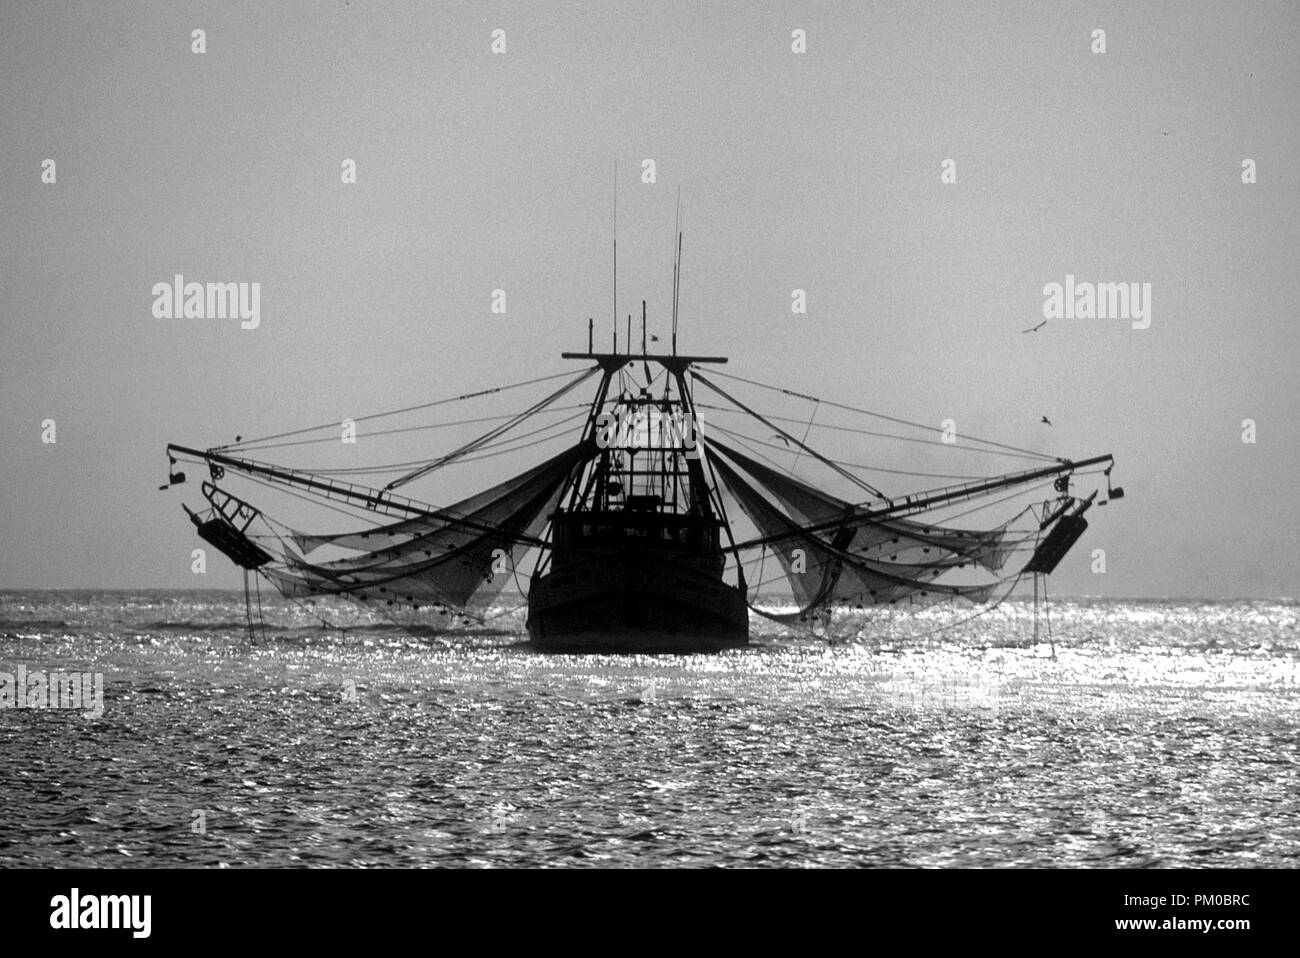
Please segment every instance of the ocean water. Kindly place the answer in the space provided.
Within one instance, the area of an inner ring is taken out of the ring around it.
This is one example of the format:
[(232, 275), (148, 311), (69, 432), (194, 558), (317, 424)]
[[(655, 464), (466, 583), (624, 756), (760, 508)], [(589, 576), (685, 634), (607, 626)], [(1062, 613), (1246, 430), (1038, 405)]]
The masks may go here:
[[(755, 619), (752, 648), (701, 656), (553, 656), (534, 652), (522, 640), (521, 615), (505, 610), (457, 635), (409, 635), (378, 619), (331, 630), (300, 606), (263, 597), (265, 631), (248, 640), (242, 595), (228, 593), (0, 592), (0, 671), (100, 673), (103, 715), (76, 708), (0, 709), (0, 866), (831, 866), (1294, 867), (1300, 863), (1300, 602), (1052, 601), (1052, 639), (1034, 642), (1032, 608), (1012, 601), (973, 621), (947, 611), (832, 624), (833, 644)], [(321, 605), (313, 613), (339, 623), (345, 609)]]

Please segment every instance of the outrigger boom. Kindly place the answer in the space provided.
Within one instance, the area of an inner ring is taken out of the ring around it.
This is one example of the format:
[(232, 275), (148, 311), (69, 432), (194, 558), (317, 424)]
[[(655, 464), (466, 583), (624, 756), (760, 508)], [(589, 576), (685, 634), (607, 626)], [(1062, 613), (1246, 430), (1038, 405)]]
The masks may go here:
[[(495, 531), (492, 527), (478, 524), (470, 519), (419, 501), (395, 495), (388, 491), (325, 479), (259, 462), (230, 456), (210, 449), (200, 450), (176, 444), (167, 444), (168, 454), (177, 453), (252, 475), (264, 477), (285, 485), (296, 486), (321, 493), (324, 498), (336, 498), (354, 501), (364, 505), (368, 510), (433, 519), (484, 532)], [(539, 537), (521, 536), (521, 540), (531, 545), (541, 546), (547, 544)]]
[(762, 536), (737, 543), (737, 549), (768, 544), (790, 537), (833, 530), (858, 523), (865, 519), (874, 519), (925, 511), (936, 506), (960, 501), (1003, 488), (1070, 473), (1101, 463), (1113, 463), (1113, 455), (1106, 454), (1078, 461), (1064, 460), (1054, 466), (1014, 473), (986, 481), (945, 488), (931, 493), (906, 495), (896, 502), (887, 499), (888, 505), (882, 508), (866, 509), (847, 517), (805, 527), (795, 531), (769, 536)]

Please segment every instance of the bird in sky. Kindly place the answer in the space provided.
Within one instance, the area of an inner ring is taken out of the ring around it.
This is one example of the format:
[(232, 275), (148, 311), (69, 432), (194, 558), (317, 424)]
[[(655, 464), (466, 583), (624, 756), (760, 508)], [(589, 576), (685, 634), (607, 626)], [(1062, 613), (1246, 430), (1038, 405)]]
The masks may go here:
[(235, 438), (235, 442), (237, 443), (242, 441), (242, 436), (238, 434)]
[(789, 439), (783, 435), (779, 434), (773, 434), (772, 438), (778, 439), (784, 443), (788, 446), (790, 445)]
[(650, 337), (650, 341), (653, 342), (657, 342), (659, 341), (659, 337), (657, 335), (651, 334)]
[(1052, 425), (1051, 421), (1045, 415), (1041, 417), (1041, 422), (1050, 426)]
[(1022, 333), (1028, 333), (1035, 332), (1039, 329), (1046, 324), (1047, 320), (1045, 319), (1030, 329), (1022, 330)]

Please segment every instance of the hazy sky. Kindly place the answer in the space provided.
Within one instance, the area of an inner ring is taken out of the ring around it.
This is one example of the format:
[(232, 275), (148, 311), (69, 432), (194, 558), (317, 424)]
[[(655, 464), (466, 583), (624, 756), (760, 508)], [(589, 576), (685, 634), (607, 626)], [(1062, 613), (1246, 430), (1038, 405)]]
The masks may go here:
[[(199, 504), (196, 485), (160, 494), (168, 440), (204, 446), (565, 370), (559, 351), (585, 347), (588, 315), (608, 343), (612, 163), (620, 163), (620, 310), (648, 299), (654, 328), (666, 331), (673, 221), (680, 186), (686, 235), (681, 303), (683, 349), (730, 355), (728, 371), (850, 403), (1076, 458), (1111, 451), (1129, 498), (1092, 513), (1090, 533), (1052, 579), (1054, 592), (1115, 595), (1296, 596), (1300, 563), (1298, 327), (1300, 16), (1294, 3), (588, 3), (5, 3), (0, 10), (0, 224), (0, 305), (3, 317), (0, 588), (234, 586), (237, 572), (216, 555), (201, 583), (189, 568), (198, 541), (177, 503)], [(1026, 336), (1042, 315), (1044, 286), (1070, 275), (1086, 281), (1151, 283), (1151, 324), (1061, 318)], [(261, 283), (261, 323), (154, 318), (152, 286), (179, 273), (193, 280)], [(835, 452), (880, 462), (887, 451), (864, 442)], [(1106, 549), (1107, 574), (1090, 572), (1090, 549)], [(807, 290), (808, 314), (790, 313), (794, 288)], [(495, 288), (508, 291), (506, 315), (489, 310)], [(340, 163), (356, 160), (357, 183), (341, 183)], [(206, 30), (206, 54), (191, 53), (191, 31)], [(1256, 161), (1258, 183), (1242, 184), (1242, 160)], [(57, 443), (41, 443), (43, 420), (57, 421)], [(791, 52), (793, 29), (806, 30), (807, 53)], [(657, 183), (640, 183), (645, 158), (656, 161)], [(941, 183), (941, 162), (956, 161), (956, 184)], [(1091, 53), (1093, 29), (1105, 29), (1106, 53)], [(1242, 443), (1242, 420), (1256, 421), (1257, 442)], [(489, 50), (496, 28), (506, 30), (506, 53)], [(41, 182), (44, 159), (56, 160), (56, 183)]]

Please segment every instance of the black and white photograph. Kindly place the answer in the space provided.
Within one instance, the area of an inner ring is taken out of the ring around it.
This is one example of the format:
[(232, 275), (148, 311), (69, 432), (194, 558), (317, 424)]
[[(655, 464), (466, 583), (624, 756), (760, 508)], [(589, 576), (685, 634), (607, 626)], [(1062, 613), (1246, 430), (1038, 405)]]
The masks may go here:
[(716, 901), (805, 893), (875, 899), (874, 923), (943, 924), (927, 893), (969, 901), (1003, 944), (1028, 947), (1036, 904), (1053, 900), (1049, 939), (1251, 950), (1285, 926), (1269, 878), (1300, 865), (1300, 316), (1300, 9), (1294, 2), (902, 2), (255, 0), (44, 0), (0, 5), (0, 427), (0, 764), (0, 911), (19, 936), (66, 945), (245, 941), (206, 928), (198, 900), (241, 896), (230, 915), (314, 915), (275, 934), (328, 945), (328, 915), (394, 893), (416, 911), (470, 873), (509, 873), (476, 893), (625, 909), (639, 897)]

